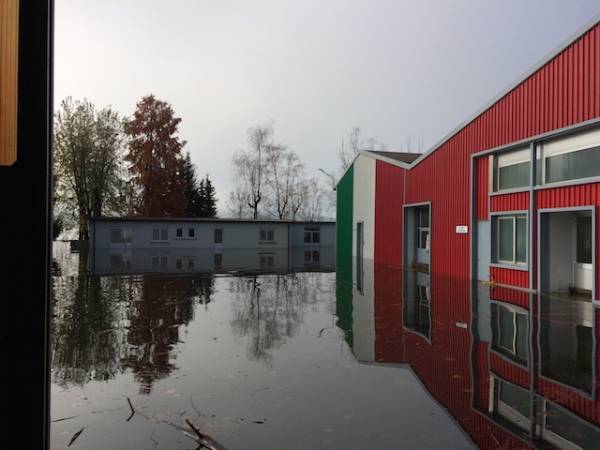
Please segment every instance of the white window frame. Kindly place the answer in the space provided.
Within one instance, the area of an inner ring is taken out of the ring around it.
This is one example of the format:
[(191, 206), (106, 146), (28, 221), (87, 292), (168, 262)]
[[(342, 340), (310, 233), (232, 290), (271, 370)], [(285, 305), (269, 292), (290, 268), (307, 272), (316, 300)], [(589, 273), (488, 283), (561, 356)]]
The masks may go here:
[[(304, 230), (304, 243), (307, 244), (320, 244), (320, 227), (305, 227)], [(315, 238), (314, 240), (315, 235), (319, 235), (319, 241), (315, 243)], [(307, 232), (310, 237), (308, 243), (306, 240)]]
[[(167, 231), (169, 231), (168, 227), (166, 228), (153, 228), (152, 231), (152, 237), (151, 242), (161, 243), (170, 241), (169, 240), (169, 236), (168, 238), (169, 232)], [(154, 236), (154, 232), (158, 230), (159, 239), (155, 239)], [(165, 232), (166, 238), (163, 238), (163, 231)]]
[[(261, 228), (259, 234), (259, 241), (262, 243), (268, 243), (275, 242), (275, 230), (272, 228)], [(265, 239), (261, 239), (264, 231), (265, 237)], [(269, 232), (271, 235), (271, 239), (269, 239)]]
[(540, 180), (537, 180), (536, 186), (546, 186), (559, 185), (573, 183), (583, 183), (587, 180), (599, 178), (600, 174), (590, 177), (578, 178), (549, 182), (546, 181), (546, 158), (571, 153), (596, 147), (600, 147), (600, 129), (594, 129), (577, 133), (573, 135), (561, 137), (540, 142), (537, 146), (536, 156), (539, 164), (541, 164), (541, 171)]
[(503, 152), (492, 155), (492, 175), (491, 179), (492, 183), (492, 192), (497, 193), (528, 189), (531, 184), (531, 179), (525, 185), (512, 188), (500, 189), (500, 168), (506, 167), (527, 162), (531, 163), (531, 151), (529, 146), (524, 147)]
[[(512, 348), (508, 348), (502, 345), (501, 344), (500, 334), (502, 329), (500, 325), (500, 315), (497, 310), (496, 319), (496, 325), (498, 332), (498, 336), (497, 343), (498, 347), (508, 352), (518, 358), (522, 358), (526, 359), (528, 356), (522, 356), (517, 353), (517, 347), (516, 347), (518, 331), (517, 322), (517, 315), (521, 315), (527, 318), (527, 314), (505, 304), (500, 304), (496, 303), (496, 308), (503, 308), (511, 313), (512, 317), (513, 329), (512, 344)], [(529, 331), (527, 329), (527, 334)]]
[[(503, 264), (519, 266), (527, 266), (529, 259), (529, 223), (527, 214), (523, 213), (524, 214), (515, 214), (497, 215), (495, 216), (496, 224), (495, 229), (496, 251), (495, 259), (497, 264)], [(500, 220), (511, 220), (512, 222), (513, 237), (512, 250), (512, 260), (504, 260), (500, 258)], [(525, 261), (517, 261), (517, 219), (524, 219), (526, 222), (526, 231), (525, 235), (526, 239), (526, 252)]]

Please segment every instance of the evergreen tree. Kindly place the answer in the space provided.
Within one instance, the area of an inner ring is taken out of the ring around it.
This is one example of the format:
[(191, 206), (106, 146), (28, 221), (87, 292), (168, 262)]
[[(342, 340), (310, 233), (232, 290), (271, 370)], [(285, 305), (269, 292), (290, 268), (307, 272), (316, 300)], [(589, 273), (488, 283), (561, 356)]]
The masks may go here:
[(208, 175), (206, 175), (206, 178), (200, 181), (199, 187), (199, 191), (201, 200), (201, 217), (216, 217), (217, 212), (216, 203), (216, 195), (214, 187)]
[(202, 217), (202, 199), (196, 175), (195, 167), (191, 160), (189, 152), (188, 151), (183, 163), (183, 170), (182, 175), (185, 185), (186, 207), (184, 213), (184, 217)]

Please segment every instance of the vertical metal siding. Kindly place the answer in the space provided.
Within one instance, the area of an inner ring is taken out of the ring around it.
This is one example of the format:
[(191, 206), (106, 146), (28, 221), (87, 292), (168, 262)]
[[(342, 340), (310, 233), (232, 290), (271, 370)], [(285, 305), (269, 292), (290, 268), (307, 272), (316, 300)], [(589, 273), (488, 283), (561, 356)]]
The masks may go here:
[(493, 351), (490, 354), (490, 363), (492, 371), (501, 378), (519, 386), (529, 389), (530, 385), (530, 374), (527, 369), (500, 356)]
[(378, 263), (399, 267), (402, 265), (403, 239), (403, 202), (405, 169), (377, 160), (376, 165), (375, 219), (375, 243), (374, 260)]
[(529, 292), (521, 290), (513, 289), (501, 286), (494, 286), (490, 288), (490, 299), (500, 301), (525, 308), (525, 309), (529, 308), (529, 300), (530, 296)]
[(493, 282), (500, 284), (527, 288), (529, 285), (529, 272), (527, 271), (517, 270), (498, 267), (490, 267), (490, 277)]
[(351, 166), (337, 185), (336, 194), (336, 252), (339, 257), (351, 257), (353, 245), (352, 238), (353, 212), (353, 197), (354, 183), (353, 166)]
[(508, 211), (527, 210), (529, 206), (529, 192), (519, 192), (510, 194), (496, 195), (491, 197), (491, 211), (494, 212)]
[(459, 278), (469, 277), (469, 238), (455, 233), (455, 226), (469, 224), (470, 198), (470, 154), (503, 145), (598, 117), (600, 111), (600, 70), (600, 26), (596, 25), (589, 31), (442, 144), (431, 154), (407, 172), (406, 202), (411, 203), (431, 201), (432, 205), (432, 257), (431, 272)]
[(376, 263), (374, 273), (374, 293), (375, 361), (385, 363), (405, 363), (404, 344), (402, 289), (402, 277), (403, 273), (401, 268), (392, 268), (387, 265), (380, 265)]
[(488, 220), (489, 190), (489, 157), (485, 156), (477, 159), (476, 163), (477, 173), (476, 212), (476, 216), (477, 220), (482, 221)]

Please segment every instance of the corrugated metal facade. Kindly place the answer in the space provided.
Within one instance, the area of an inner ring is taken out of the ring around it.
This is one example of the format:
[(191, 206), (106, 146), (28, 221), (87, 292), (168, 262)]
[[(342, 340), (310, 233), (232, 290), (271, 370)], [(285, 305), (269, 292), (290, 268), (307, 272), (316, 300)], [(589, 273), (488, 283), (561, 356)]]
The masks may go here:
[[(590, 30), (448, 139), (435, 150), (406, 172), (405, 203), (432, 202), (431, 240), (432, 244), (431, 272), (464, 279), (470, 275), (469, 235), (456, 234), (456, 225), (470, 225), (471, 189), (468, 181), (471, 176), (471, 154), (506, 145), (558, 129), (600, 117), (600, 28), (597, 24)], [(382, 182), (375, 198), (378, 212), (384, 211), (387, 206), (399, 209), (399, 201), (404, 187), (399, 174), (396, 181)], [(529, 192), (514, 194), (491, 196), (491, 211), (528, 210)], [(482, 221), (487, 217), (487, 190), (490, 183), (485, 161), (476, 161), (478, 186), (485, 194), (478, 192), (474, 215)], [(497, 281), (527, 287), (527, 274), (494, 270)], [(377, 220), (377, 229), (386, 232), (398, 228), (398, 216), (381, 213)], [(388, 246), (376, 244), (375, 261), (393, 260)], [(378, 164), (378, 174), (385, 174), (384, 163)], [(392, 197), (395, 201), (393, 205), (388, 205)], [(393, 197), (389, 192), (395, 192), (397, 196)]]
[(530, 383), (530, 375), (527, 369), (513, 362), (509, 361), (496, 353), (493, 350), (490, 354), (490, 363), (492, 372), (501, 378), (519, 386), (529, 389)]
[(490, 276), (492, 281), (499, 284), (518, 287), (522, 287), (527, 288), (529, 284), (529, 273), (528, 271), (505, 268), (492, 266), (490, 269)]

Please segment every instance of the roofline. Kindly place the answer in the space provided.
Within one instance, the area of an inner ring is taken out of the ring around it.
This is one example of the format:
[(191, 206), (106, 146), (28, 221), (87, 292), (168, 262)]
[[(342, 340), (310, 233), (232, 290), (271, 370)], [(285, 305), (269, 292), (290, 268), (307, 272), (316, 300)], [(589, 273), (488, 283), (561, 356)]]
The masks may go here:
[(422, 161), (439, 149), (447, 142), (493, 106), (503, 98), (568, 48), (593, 28), (600, 23), (600, 12), (595, 17), (581, 27), (573, 34), (565, 40), (556, 48), (545, 56), (536, 64), (513, 82), (477, 111), (446, 135), (435, 143), (430, 149), (423, 153), (410, 164), (404, 163), (364, 151), (359, 151), (354, 157), (337, 182), (344, 177), (349, 169), (354, 163), (358, 156), (362, 154), (405, 169), (410, 170), (416, 166)]
[(92, 222), (185, 222), (208, 223), (251, 223), (288, 224), (304, 224), (335, 225), (336, 221), (298, 221), (271, 219), (246, 219), (224, 218), (202, 218), (180, 217), (118, 217), (101, 216), (97, 217), (93, 217), (89, 220)]
[[(384, 156), (371, 152), (367, 150), (359, 150), (354, 156), (352, 160), (348, 166), (347, 166), (335, 185), (337, 186), (341, 179), (345, 176), (348, 171), (354, 164), (357, 158), (361, 155), (369, 157), (401, 168), (406, 170), (410, 170), (411, 164), (403, 162)], [(419, 157), (417, 160), (421, 158)]]
[(457, 127), (447, 134), (427, 151), (410, 164), (410, 170), (438, 149), (472, 122), (493, 106), (504, 97), (516, 88), (568, 48), (593, 28), (600, 23), (600, 12), (595, 17), (585, 24), (569, 37), (565, 40), (556, 48), (545, 56), (536, 64), (522, 75), (516, 80), (498, 94), (489, 102)]

